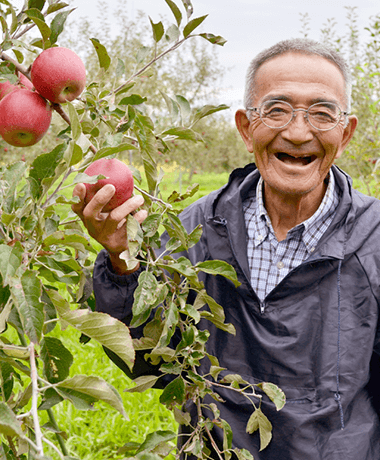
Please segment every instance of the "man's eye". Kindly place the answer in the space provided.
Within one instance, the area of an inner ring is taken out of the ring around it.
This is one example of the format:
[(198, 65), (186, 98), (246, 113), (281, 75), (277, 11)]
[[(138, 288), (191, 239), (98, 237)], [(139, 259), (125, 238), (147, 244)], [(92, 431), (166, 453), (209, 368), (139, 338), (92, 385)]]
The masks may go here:
[(278, 117), (283, 116), (288, 114), (289, 110), (286, 110), (286, 108), (279, 106), (274, 106), (264, 111), (264, 116), (267, 117)]

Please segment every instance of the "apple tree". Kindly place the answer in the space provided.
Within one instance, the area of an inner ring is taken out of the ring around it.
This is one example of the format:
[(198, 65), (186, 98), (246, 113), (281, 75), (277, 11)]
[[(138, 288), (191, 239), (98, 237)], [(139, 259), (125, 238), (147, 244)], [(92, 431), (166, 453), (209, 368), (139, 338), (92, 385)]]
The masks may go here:
[[(93, 339), (114, 353), (132, 370), (137, 352), (145, 352), (149, 359), (160, 365), (162, 375), (172, 375), (172, 381), (163, 391), (159, 401), (172, 410), (178, 423), (188, 425), (190, 435), (175, 456), (192, 454), (205, 459), (209, 454), (205, 440), (215, 448), (219, 457), (229, 459), (233, 452), (241, 459), (253, 458), (246, 449), (232, 449), (233, 432), (227, 421), (221, 419), (216, 404), (208, 404), (214, 420), (200, 418), (196, 426), (190, 426), (189, 416), (181, 407), (191, 397), (200, 412), (206, 394), (216, 398), (213, 388), (221, 385), (248, 398), (252, 404), (252, 414), (246, 429), (259, 438), (264, 449), (271, 440), (271, 424), (261, 410), (260, 398), (254, 387), (235, 373), (218, 380), (221, 369), (217, 359), (206, 352), (209, 331), (196, 328), (201, 318), (206, 318), (228, 334), (235, 334), (234, 325), (225, 323), (223, 310), (206, 292), (198, 277), (201, 272), (223, 276), (238, 284), (234, 269), (222, 261), (209, 261), (193, 265), (177, 253), (196, 244), (203, 231), (199, 226), (187, 234), (178, 217), (178, 206), (196, 191), (195, 185), (183, 193), (174, 192), (164, 203), (159, 194), (163, 175), (157, 164), (160, 152), (167, 153), (169, 141), (176, 140), (199, 141), (194, 125), (207, 116), (225, 109), (224, 105), (193, 108), (184, 95), (170, 96), (163, 92), (162, 97), (171, 116), (150, 117), (145, 105), (148, 96), (135, 92), (136, 81), (162, 58), (190, 40), (205, 40), (214, 45), (223, 45), (225, 41), (221, 36), (199, 32), (199, 27), (207, 18), (194, 16), (191, 0), (164, 0), (174, 19), (170, 26), (151, 19), (151, 46), (135, 49), (135, 68), (128, 72), (121, 58), (113, 61), (105, 45), (96, 38), (90, 39), (98, 59), (98, 78), (90, 79), (81, 95), (70, 102), (46, 102), (64, 122), (63, 128), (54, 133), (55, 144), (36, 158), (3, 165), (0, 172), (0, 459), (73, 459), (77, 454), (68, 450), (54, 417), (54, 407), (65, 400), (86, 411), (98, 401), (103, 401), (127, 418), (119, 393), (100, 376), (74, 375), (70, 370), (74, 359), (64, 340), (54, 336), (54, 329), (72, 327), (81, 332), (83, 342)], [(144, 196), (148, 217), (140, 227), (133, 217), (128, 218), (129, 251), (122, 255), (131, 269), (141, 262), (145, 269), (141, 273), (133, 307), (133, 326), (146, 324), (143, 338), (132, 339), (128, 328), (118, 320), (94, 310), (94, 300), (91, 285), (91, 272), (98, 249), (70, 208), (79, 200), (71, 196), (73, 185), (80, 182), (94, 183), (105, 176), (87, 176), (84, 170), (98, 159), (115, 157), (131, 150), (141, 158), (142, 170), (134, 169), (136, 191)], [(20, 11), (9, 0), (1, 0), (1, 81), (20, 86), (20, 73), (30, 80), (32, 72), (24, 63), (25, 55), (41, 56), (45, 51), (59, 47), (59, 40), (67, 18), (74, 10), (61, 0), (27, 0)], [(128, 444), (121, 449), (121, 454), (141, 458), (163, 458), (172, 450), (177, 434), (170, 431), (157, 431), (148, 435), (142, 445)], [(284, 404), (284, 393), (273, 384), (262, 382), (260, 387), (280, 410)], [(156, 384), (161, 375), (147, 375), (136, 379), (133, 391), (142, 392)], [(156, 256), (155, 249), (159, 247), (161, 227), (171, 236), (164, 259)], [(211, 433), (215, 425), (224, 431), (223, 447), (217, 447)], [(211, 364), (208, 375), (198, 374), (198, 363), (207, 358)], [(180, 344), (173, 346), (171, 340), (176, 330), (182, 337)], [(189, 290), (196, 293), (195, 304), (187, 304)], [(46, 412), (51, 423), (42, 426), (41, 414)], [(145, 187), (140, 184), (142, 173), (145, 177)], [(32, 91), (17, 87), (14, 92)], [(56, 442), (49, 434), (56, 433)], [(12, 128), (12, 119), (6, 122)]]

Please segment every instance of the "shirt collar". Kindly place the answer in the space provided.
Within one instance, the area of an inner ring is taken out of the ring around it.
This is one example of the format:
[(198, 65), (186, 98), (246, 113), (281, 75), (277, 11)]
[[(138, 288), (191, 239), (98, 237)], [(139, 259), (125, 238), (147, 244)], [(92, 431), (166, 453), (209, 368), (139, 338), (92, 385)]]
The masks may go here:
[[(320, 225), (330, 215), (335, 211), (339, 200), (338, 193), (336, 190), (334, 175), (329, 170), (328, 177), (328, 185), (322, 201), (316, 212), (308, 219), (289, 230), (287, 238), (296, 237), (302, 238), (309, 253), (313, 252), (316, 245), (322, 235)], [(270, 239), (276, 238), (271, 222), (270, 218), (264, 206), (263, 193), (263, 186), (264, 182), (261, 176), (256, 188), (256, 207), (254, 219), (254, 224), (255, 228), (254, 235), (254, 246), (256, 247), (262, 243), (269, 235)]]

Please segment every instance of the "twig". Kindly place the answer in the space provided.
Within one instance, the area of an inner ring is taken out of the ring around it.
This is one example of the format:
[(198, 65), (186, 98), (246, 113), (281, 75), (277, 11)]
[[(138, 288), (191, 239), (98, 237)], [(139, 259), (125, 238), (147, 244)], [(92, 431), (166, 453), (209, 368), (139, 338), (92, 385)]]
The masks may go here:
[(172, 206), (168, 203), (166, 203), (162, 200), (158, 198), (151, 195), (145, 191), (139, 188), (138, 186), (134, 185), (134, 188), (141, 193), (149, 198), (153, 201), (154, 201), (158, 202), (162, 204), (167, 208), (172, 209)]
[(48, 411), (47, 412), (50, 420), (55, 430), (57, 430), (56, 437), (59, 444), (61, 448), (62, 452), (65, 456), (69, 456), (69, 453), (64, 442), (64, 440), (62, 436), (58, 433), (59, 429), (53, 412), (51, 408), (46, 410)]
[(49, 445), (49, 446), (55, 450), (62, 460), (64, 460), (64, 457), (57, 447), (49, 440), (45, 437), (43, 437), (43, 441)]
[(36, 445), (37, 451), (39, 455), (44, 456), (42, 441), (42, 434), (41, 429), (39, 424), (38, 413), (38, 377), (35, 359), (35, 353), (34, 344), (32, 341), (29, 346), (30, 356), (30, 365), (32, 385), (32, 399), (31, 412), (33, 417), (35, 436)]

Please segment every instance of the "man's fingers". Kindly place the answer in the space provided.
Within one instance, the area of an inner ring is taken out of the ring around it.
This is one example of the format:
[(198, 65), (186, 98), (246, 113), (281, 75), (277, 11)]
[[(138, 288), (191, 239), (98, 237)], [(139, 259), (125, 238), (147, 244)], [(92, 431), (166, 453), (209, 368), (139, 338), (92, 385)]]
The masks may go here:
[(142, 224), (146, 218), (147, 218), (148, 214), (146, 210), (141, 210), (139, 211), (132, 216), (140, 223), (138, 224)]
[(107, 184), (99, 190), (90, 201), (85, 208), (83, 213), (86, 218), (97, 218), (115, 193), (115, 187), (111, 184)]

